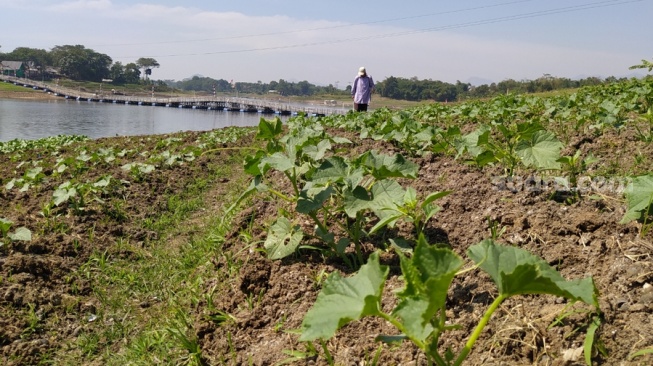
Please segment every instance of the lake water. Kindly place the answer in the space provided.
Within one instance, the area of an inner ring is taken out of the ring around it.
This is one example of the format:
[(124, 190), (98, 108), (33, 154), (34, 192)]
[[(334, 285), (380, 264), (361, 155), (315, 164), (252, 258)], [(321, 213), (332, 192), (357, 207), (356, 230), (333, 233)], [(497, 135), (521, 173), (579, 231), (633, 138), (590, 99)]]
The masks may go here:
[[(84, 135), (92, 138), (109, 137), (119, 135), (145, 135), (169, 133), (181, 131), (205, 131), (232, 126), (246, 127), (258, 125), (260, 118), (273, 119), (277, 115), (271, 114), (163, 107), (161, 106), (132, 105), (79, 101), (67, 99), (43, 101), (0, 99), (0, 143), (16, 139), (37, 139), (58, 135)], [(282, 115), (282, 119), (289, 118)]]

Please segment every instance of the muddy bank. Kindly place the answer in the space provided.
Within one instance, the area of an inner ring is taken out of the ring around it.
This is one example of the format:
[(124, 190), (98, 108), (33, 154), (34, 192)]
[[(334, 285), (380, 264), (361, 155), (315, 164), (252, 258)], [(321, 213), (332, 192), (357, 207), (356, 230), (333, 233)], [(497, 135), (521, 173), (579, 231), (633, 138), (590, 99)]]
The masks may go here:
[(31, 100), (46, 100), (61, 99), (53, 94), (40, 91), (19, 91), (21, 92), (13, 91), (0, 91), (0, 99), (19, 99), (26, 100), (24, 99)]

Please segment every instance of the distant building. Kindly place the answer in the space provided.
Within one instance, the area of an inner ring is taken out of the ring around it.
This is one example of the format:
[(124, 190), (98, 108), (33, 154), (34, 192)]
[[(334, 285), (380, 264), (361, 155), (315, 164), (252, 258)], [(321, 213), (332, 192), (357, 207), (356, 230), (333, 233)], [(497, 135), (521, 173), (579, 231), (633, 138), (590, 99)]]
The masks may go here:
[(21, 78), (25, 76), (25, 66), (23, 62), (17, 61), (0, 61), (0, 70), (3, 75), (19, 77)]

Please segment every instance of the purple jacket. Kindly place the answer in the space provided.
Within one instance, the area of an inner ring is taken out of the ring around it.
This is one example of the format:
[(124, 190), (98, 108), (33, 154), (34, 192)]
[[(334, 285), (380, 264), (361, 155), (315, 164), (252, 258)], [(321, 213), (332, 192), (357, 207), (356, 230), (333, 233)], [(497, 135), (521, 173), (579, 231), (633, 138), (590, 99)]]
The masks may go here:
[(373, 80), (371, 76), (366, 75), (364, 76), (357, 76), (354, 81), (352, 86), (351, 93), (354, 99), (354, 103), (359, 104), (369, 104), (371, 100), (371, 93), (374, 86)]

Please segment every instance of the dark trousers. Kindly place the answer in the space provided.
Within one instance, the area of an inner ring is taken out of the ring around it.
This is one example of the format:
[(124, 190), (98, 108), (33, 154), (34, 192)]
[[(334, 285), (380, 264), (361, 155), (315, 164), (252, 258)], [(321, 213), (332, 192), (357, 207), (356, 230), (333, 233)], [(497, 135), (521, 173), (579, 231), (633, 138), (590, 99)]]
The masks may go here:
[(368, 104), (360, 104), (354, 103), (354, 111), (363, 112), (367, 111), (368, 109)]

